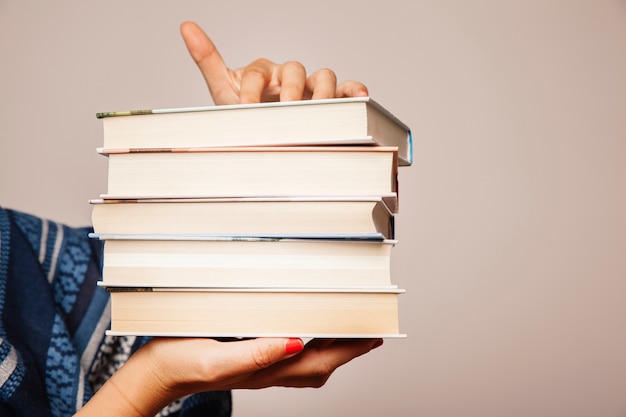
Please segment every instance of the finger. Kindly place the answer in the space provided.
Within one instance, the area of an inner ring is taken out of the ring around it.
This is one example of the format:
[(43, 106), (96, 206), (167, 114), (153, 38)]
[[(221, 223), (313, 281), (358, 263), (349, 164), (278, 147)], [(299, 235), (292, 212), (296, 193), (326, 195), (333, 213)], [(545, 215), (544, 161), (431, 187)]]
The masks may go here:
[(317, 339), (313, 339), (307, 343), (305, 347), (308, 348), (316, 348), (318, 349), (326, 347), (330, 345), (336, 341), (338, 339), (334, 338), (315, 338)]
[(347, 97), (363, 97), (368, 96), (369, 93), (367, 87), (363, 84), (359, 82), (355, 81), (347, 81), (338, 85), (336, 91), (336, 97), (340, 98)]
[[(281, 361), (289, 358), (301, 352), (304, 348), (304, 344), (300, 338), (258, 338), (222, 344), (220, 353), (221, 359), (215, 361), (216, 367), (220, 368), (219, 371), (224, 373), (223, 378), (237, 378), (241, 375), (246, 375), (269, 367)], [(215, 352), (212, 352), (211, 357), (215, 359)], [(215, 373), (217, 369), (211, 369), (210, 372)]]
[(336, 96), (337, 80), (335, 73), (329, 69), (322, 69), (317, 71), (307, 78), (306, 83), (306, 90), (309, 91), (312, 99), (323, 99), (332, 98)]
[(277, 66), (277, 65), (270, 61), (265, 59), (258, 59), (242, 70), (240, 85), (240, 103), (257, 103), (262, 101), (263, 95), (272, 78), (273, 73)]
[(206, 82), (212, 96), (216, 104), (221, 104), (236, 103), (238, 99), (236, 94), (239, 88), (233, 81), (228, 68), (219, 52), (212, 41), (200, 27), (193, 22), (188, 21), (181, 24), (180, 28), (181, 34), (188, 50), (192, 58), (196, 63), (202, 74)]
[[(230, 342), (221, 342), (210, 339), (187, 339), (155, 338), (145, 345), (141, 351), (151, 358), (155, 374), (163, 376), (163, 380), (172, 380), (176, 383), (184, 383), (211, 389), (229, 387), (232, 381), (238, 381), (245, 380), (249, 375), (300, 353), (304, 347), (302, 340), (297, 338), (264, 338), (252, 339)], [(171, 357), (178, 357), (178, 361), (172, 361)]]
[[(336, 339), (326, 346), (322, 348), (315, 349), (313, 353), (316, 357), (315, 361), (309, 360), (308, 369), (303, 369), (304, 372), (309, 374), (309, 378), (300, 379), (301, 383), (308, 384), (305, 386), (322, 387), (334, 372), (338, 368), (378, 347), (382, 344), (382, 339)], [(303, 356), (303, 361), (309, 359)]]
[(339, 365), (341, 365), (352, 359), (362, 355), (382, 345), (383, 339), (378, 338), (370, 339), (362, 339), (319, 339), (320, 343), (319, 345), (310, 343), (304, 347), (308, 349), (311, 348), (315, 349), (319, 352), (324, 351), (324, 354), (333, 359), (333, 361)]
[(383, 339), (337, 339), (335, 340), (313, 340), (306, 345), (304, 351), (296, 356), (273, 367), (273, 377), (276, 385), (296, 387), (319, 387), (323, 386), (335, 370), (341, 366), (381, 345)]
[(282, 65), (278, 73), (278, 79), (280, 86), (280, 101), (294, 101), (303, 99), (306, 79), (306, 71), (304, 67), (301, 63), (294, 61), (287, 62)]

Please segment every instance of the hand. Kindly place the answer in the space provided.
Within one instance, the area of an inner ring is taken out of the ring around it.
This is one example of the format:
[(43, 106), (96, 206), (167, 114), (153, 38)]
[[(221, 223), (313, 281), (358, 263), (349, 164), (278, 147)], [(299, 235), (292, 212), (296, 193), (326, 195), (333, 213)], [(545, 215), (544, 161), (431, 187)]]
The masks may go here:
[(194, 22), (184, 22), (180, 28), (183, 39), (192, 57), (197, 64), (205, 79), (215, 104), (220, 105), (225, 104), (252, 103), (270, 101), (291, 101), (305, 99), (322, 99), (339, 97), (368, 96), (368, 90), (364, 84), (354, 81), (348, 81), (337, 84), (336, 74), (331, 69), (321, 69), (308, 76), (302, 64), (294, 61), (278, 64), (263, 58), (258, 59), (244, 67), (233, 70), (228, 68), (211, 39)]
[(179, 386), (188, 391), (184, 393), (212, 390), (245, 389), (256, 389), (274, 386), (305, 387), (321, 387), (338, 367), (382, 344), (382, 339), (314, 339), (305, 346), (301, 339), (269, 338), (262, 338), (228, 342), (221, 342), (211, 339), (177, 339), (157, 338), (149, 342), (138, 354), (144, 355), (154, 372), (158, 373), (166, 391), (175, 391)]
[(273, 386), (306, 387), (321, 387), (338, 367), (357, 357), (366, 353), (382, 344), (382, 339), (366, 339), (312, 340), (305, 347), (300, 339), (263, 338), (229, 342), (220, 342), (211, 339), (155, 338), (138, 350), (118, 372), (114, 374), (78, 414), (93, 417), (101, 415), (132, 416), (152, 416), (172, 401), (194, 392), (248, 388), (255, 389)]

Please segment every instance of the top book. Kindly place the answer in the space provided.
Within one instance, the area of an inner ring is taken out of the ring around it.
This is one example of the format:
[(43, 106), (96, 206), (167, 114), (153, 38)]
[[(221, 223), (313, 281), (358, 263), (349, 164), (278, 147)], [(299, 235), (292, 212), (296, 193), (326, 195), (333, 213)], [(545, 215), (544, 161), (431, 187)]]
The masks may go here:
[(181, 108), (170, 108), (97, 113), (97, 117), (103, 120), (104, 140), (103, 149), (121, 149), (128, 150), (198, 148), (239, 146), (344, 145), (377, 145), (398, 147), (398, 165), (412, 165), (412, 136), (410, 128), (375, 101), (367, 97), (329, 99)]

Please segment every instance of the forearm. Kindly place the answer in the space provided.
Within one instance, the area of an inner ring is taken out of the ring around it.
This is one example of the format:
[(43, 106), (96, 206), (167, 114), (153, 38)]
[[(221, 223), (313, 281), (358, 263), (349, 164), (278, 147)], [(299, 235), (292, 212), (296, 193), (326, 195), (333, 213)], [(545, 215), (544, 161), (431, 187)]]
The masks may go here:
[(178, 398), (177, 394), (164, 389), (165, 385), (147, 364), (140, 351), (134, 356), (115, 373), (97, 392), (89, 401), (74, 417), (82, 417), (112, 416), (123, 417), (151, 417), (155, 415), (165, 406)]

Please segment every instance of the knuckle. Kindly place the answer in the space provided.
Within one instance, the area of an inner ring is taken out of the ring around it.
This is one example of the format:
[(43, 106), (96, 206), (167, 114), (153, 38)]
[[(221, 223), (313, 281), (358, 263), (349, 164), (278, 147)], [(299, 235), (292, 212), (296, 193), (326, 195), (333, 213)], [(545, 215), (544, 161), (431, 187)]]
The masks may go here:
[(266, 73), (263, 68), (263, 67), (250, 66), (246, 68), (245, 68), (243, 72), (243, 77), (248, 78), (246, 79), (255, 78), (260, 78), (264, 79), (266, 77)]
[(311, 386), (315, 388), (319, 388), (323, 386), (327, 382), (334, 370), (334, 368), (323, 362), (319, 362), (316, 367), (312, 373), (310, 380)]
[(302, 72), (306, 72), (306, 70), (303, 64), (297, 61), (288, 61), (283, 64), (283, 68), (287, 70), (294, 71)]
[(336, 75), (334, 71), (328, 68), (323, 68), (316, 71), (316, 76), (319, 78), (323, 78), (327, 79), (336, 80)]
[(248, 67), (252, 67), (255, 68), (272, 66), (276, 65), (272, 61), (266, 58), (259, 58), (250, 63)]
[(252, 355), (253, 360), (255, 365), (260, 369), (264, 369), (269, 367), (273, 363), (271, 354), (270, 350), (270, 346), (256, 345), (253, 350)]
[(254, 61), (245, 67), (244, 67), (242, 71), (242, 75), (247, 77), (251, 76), (260, 77), (266, 77), (272, 70), (276, 65), (271, 61), (267, 59), (263, 58), (259, 58)]

